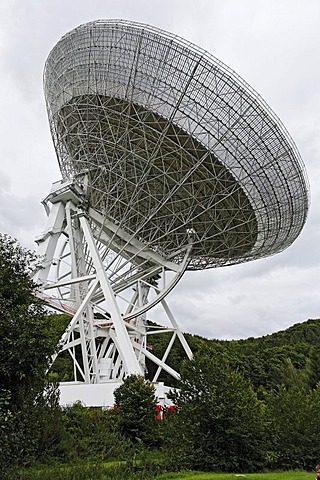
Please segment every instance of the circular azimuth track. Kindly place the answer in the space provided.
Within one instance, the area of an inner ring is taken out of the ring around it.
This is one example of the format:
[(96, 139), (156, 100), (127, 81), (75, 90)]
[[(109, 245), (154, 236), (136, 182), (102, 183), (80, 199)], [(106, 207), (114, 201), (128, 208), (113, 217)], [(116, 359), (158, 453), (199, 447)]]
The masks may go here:
[(194, 243), (187, 269), (194, 270), (238, 263), (274, 254), (288, 247), (299, 234), (305, 222), (309, 203), (308, 183), (301, 158), (291, 138), (277, 117), (251, 87), (215, 57), (178, 37), (146, 25), (119, 20), (98, 20), (80, 26), (63, 37), (51, 51), (45, 66), (44, 79), (49, 120), (63, 178), (81, 183), (86, 178), (88, 204), (162, 256), (170, 257), (177, 252), (174, 262), (181, 262), (180, 250), (186, 246), (191, 231)]

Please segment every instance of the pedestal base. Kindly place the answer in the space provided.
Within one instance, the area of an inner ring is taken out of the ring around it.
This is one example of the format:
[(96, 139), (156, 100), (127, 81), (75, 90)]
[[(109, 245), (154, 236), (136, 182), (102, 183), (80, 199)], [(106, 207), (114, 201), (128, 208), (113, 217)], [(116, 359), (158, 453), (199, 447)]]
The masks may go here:
[[(80, 402), (87, 407), (92, 407), (113, 408), (115, 403), (114, 398), (114, 390), (120, 386), (123, 382), (109, 382), (97, 384), (86, 384), (79, 382), (63, 382), (59, 384), (60, 392), (60, 406), (70, 406), (76, 402)], [(168, 394), (171, 389), (170, 387), (165, 386), (163, 382), (155, 382), (153, 384), (155, 388), (155, 393), (157, 398), (158, 404), (164, 407), (172, 405), (172, 401), (168, 399)]]

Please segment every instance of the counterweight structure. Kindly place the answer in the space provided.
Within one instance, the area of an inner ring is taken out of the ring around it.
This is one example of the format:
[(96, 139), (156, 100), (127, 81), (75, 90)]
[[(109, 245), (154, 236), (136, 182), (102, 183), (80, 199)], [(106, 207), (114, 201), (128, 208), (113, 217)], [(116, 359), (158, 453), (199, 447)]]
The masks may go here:
[[(278, 253), (289, 246), (299, 234), (305, 222), (309, 203), (308, 183), (303, 163), (295, 145), (281, 122), (253, 89), (223, 63), (208, 53), (178, 37), (150, 26), (121, 20), (99, 20), (82, 25), (65, 35), (50, 52), (44, 71), (44, 87), (50, 126), (63, 180), (55, 183), (45, 202), (48, 214), (48, 225), (38, 241), (43, 267), (35, 277), (44, 298), (51, 306), (72, 315), (72, 320), (60, 343), (60, 350), (69, 352), (74, 364), (75, 380), (87, 384), (114, 384), (130, 373), (146, 374), (146, 357), (157, 365), (152, 380), (157, 382), (162, 368), (177, 379), (180, 375), (166, 363), (173, 341), (178, 337), (189, 359), (192, 353), (164, 298), (187, 270), (198, 270), (240, 263)], [(172, 331), (172, 337), (163, 356), (158, 359), (153, 352), (151, 336), (154, 330), (147, 321), (147, 313), (158, 303), (162, 304), (170, 323), (170, 328), (156, 328), (157, 333)]]

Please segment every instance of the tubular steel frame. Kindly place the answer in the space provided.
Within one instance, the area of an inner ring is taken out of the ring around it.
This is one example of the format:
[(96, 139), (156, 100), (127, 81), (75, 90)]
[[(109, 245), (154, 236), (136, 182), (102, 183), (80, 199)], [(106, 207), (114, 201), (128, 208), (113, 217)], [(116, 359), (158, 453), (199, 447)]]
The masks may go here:
[[(191, 235), (183, 253), (183, 261), (178, 265), (167, 258), (163, 258), (138, 240), (129, 236), (116, 225), (91, 208), (85, 207), (85, 192), (74, 183), (61, 181), (54, 184), (51, 192), (44, 201), (49, 217), (45, 231), (36, 240), (39, 246), (38, 253), (43, 260), (41, 268), (33, 279), (42, 287), (39, 296), (54, 309), (72, 316), (69, 326), (61, 338), (58, 350), (52, 361), (63, 351), (68, 351), (74, 364), (74, 380), (91, 384), (117, 382), (130, 373), (146, 374), (145, 358), (149, 358), (158, 368), (151, 380), (156, 382), (162, 369), (178, 380), (179, 374), (165, 362), (176, 337), (180, 342), (188, 358), (192, 358), (192, 353), (173, 315), (165, 301), (165, 297), (180, 279), (188, 263), (192, 246)], [(162, 304), (170, 324), (170, 328), (152, 327), (147, 324), (146, 313), (157, 303)], [(168, 347), (161, 359), (152, 354), (152, 346), (146, 340), (155, 333), (171, 333)]]
[[(195, 270), (239, 263), (278, 253), (289, 246), (299, 234), (306, 220), (309, 203), (309, 186), (304, 166), (296, 146), (281, 122), (256, 92), (234, 72), (210, 54), (180, 38), (150, 26), (122, 20), (99, 20), (82, 25), (65, 35), (50, 52), (44, 71), (44, 86), (50, 127), (63, 179), (48, 197), (52, 206), (46, 231), (39, 241), (45, 268), (35, 277), (44, 289), (55, 291), (61, 302), (61, 310), (73, 309), (76, 313), (62, 340), (62, 349), (68, 350), (82, 379), (89, 383), (118, 379), (131, 372), (144, 372), (146, 355), (158, 365), (157, 378), (162, 367), (174, 376), (178, 376), (165, 362), (171, 347), (171, 341), (163, 359), (157, 360), (146, 347), (147, 330), (146, 311), (161, 301), (171, 322), (174, 337), (178, 336), (188, 356), (191, 352), (164, 299), (186, 269)], [(119, 306), (131, 287), (135, 292), (123, 312)], [(77, 360), (74, 348), (82, 347), (82, 367)], [(45, 297), (52, 306), (58, 301), (45, 292)], [(67, 256), (72, 261), (65, 272), (62, 265)], [(103, 328), (96, 314), (98, 309), (105, 318)], [(169, 271), (171, 276), (169, 284), (163, 281)]]

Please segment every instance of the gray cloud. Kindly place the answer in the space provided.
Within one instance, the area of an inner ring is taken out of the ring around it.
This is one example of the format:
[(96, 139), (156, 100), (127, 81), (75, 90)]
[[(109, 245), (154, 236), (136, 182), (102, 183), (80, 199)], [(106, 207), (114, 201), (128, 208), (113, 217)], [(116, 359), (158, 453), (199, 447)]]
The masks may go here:
[(32, 250), (36, 250), (36, 245), (34, 241), (35, 236), (41, 232), (44, 228), (45, 216), (43, 209), (38, 200), (33, 197), (27, 197), (19, 198), (7, 192), (0, 191), (0, 233), (6, 233), (18, 239), (23, 245)]

